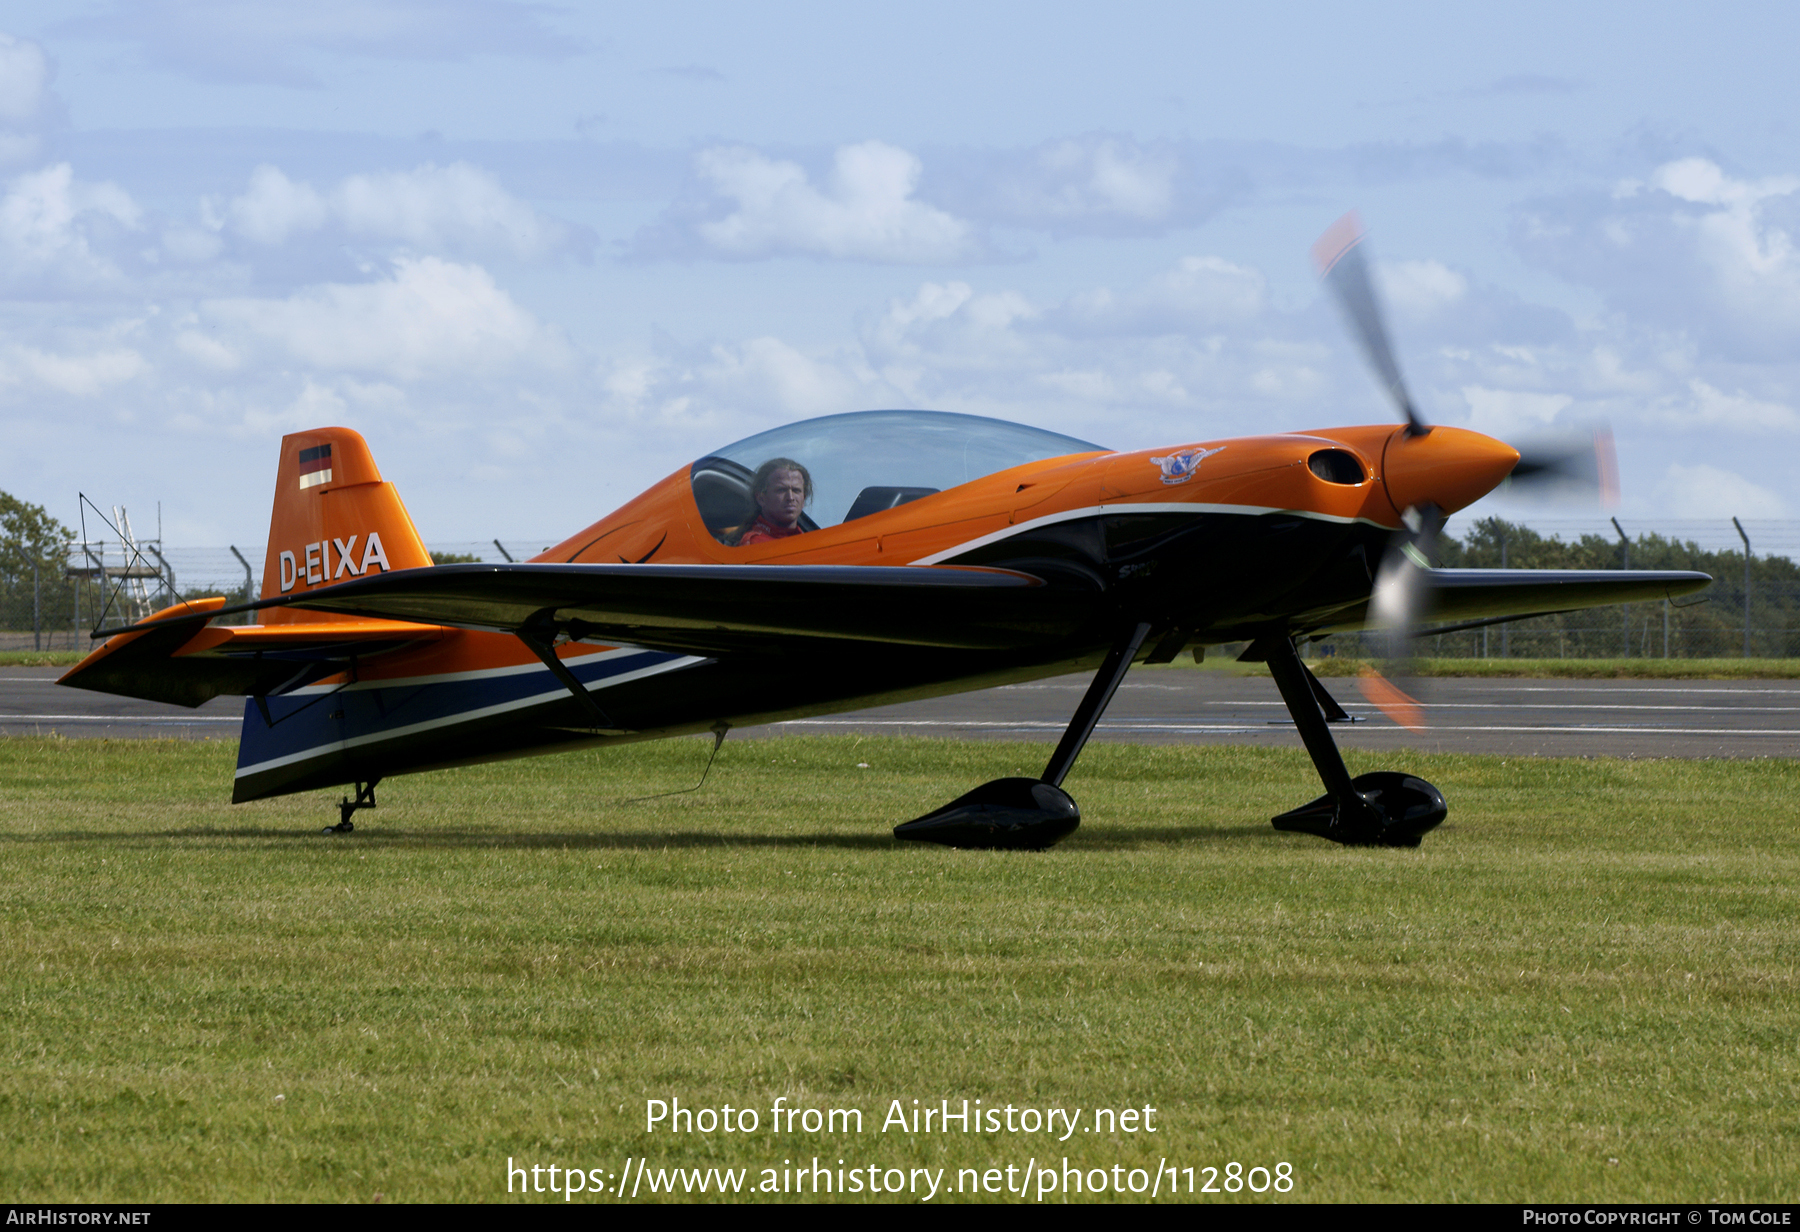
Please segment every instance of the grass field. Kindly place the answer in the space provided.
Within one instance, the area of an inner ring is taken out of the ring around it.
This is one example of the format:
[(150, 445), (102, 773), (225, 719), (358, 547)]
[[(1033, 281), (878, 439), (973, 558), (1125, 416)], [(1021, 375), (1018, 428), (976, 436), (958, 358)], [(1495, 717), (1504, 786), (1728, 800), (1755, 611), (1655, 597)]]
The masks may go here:
[[(1048, 854), (967, 853), (894, 844), (887, 829), (984, 779), (1040, 766), (1043, 746), (844, 738), (729, 741), (701, 792), (627, 804), (626, 798), (693, 785), (708, 747), (694, 739), (390, 780), (354, 836), (321, 837), (333, 796), (227, 806), (232, 744), (0, 740), (0, 979), (3, 983), (0, 1188), (8, 1201), (507, 1200), (508, 1165), (590, 1169), (602, 1184), (636, 1158), (659, 1167), (746, 1168), (748, 1190), (788, 1160), (849, 1169), (946, 1168), (936, 1201), (955, 1200), (959, 1169), (1054, 1167), (1189, 1170), (1288, 1166), (1296, 1200), (1792, 1201), (1800, 1168), (1800, 937), (1800, 763), (1784, 760), (1689, 762), (1347, 755), (1353, 772), (1405, 764), (1444, 788), (1452, 814), (1419, 850), (1349, 850), (1271, 830), (1266, 818), (1319, 790), (1299, 751), (1091, 745), (1068, 784), (1088, 818), (1076, 836)], [(1076, 1134), (882, 1132), (888, 1109), (967, 1099), (992, 1107), (1083, 1109)], [(645, 1133), (647, 1099), (760, 1110), (757, 1133)], [(771, 1131), (776, 1099), (801, 1108), (861, 1110), (863, 1130)], [(1149, 1107), (1157, 1133), (1092, 1130), (1091, 1110)]]

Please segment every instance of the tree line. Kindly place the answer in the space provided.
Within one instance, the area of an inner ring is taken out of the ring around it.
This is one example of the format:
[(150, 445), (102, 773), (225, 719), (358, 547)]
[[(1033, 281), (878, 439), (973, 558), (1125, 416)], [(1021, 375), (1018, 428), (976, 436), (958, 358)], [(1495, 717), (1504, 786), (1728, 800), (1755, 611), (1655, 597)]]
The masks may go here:
[[(1745, 605), (1745, 552), (1703, 549), (1696, 543), (1646, 533), (1625, 541), (1589, 533), (1569, 542), (1494, 516), (1477, 521), (1462, 539), (1446, 538), (1440, 542), (1438, 564), (1450, 568), (1694, 570), (1712, 575), (1714, 583), (1702, 592), (1667, 603), (1651, 602), (1585, 610), (1430, 638), (1421, 652), (1448, 657), (1665, 657), (1688, 658), (1744, 655)], [(1786, 556), (1752, 555), (1749, 569), (1751, 654), (1756, 657), (1800, 656), (1800, 568)]]

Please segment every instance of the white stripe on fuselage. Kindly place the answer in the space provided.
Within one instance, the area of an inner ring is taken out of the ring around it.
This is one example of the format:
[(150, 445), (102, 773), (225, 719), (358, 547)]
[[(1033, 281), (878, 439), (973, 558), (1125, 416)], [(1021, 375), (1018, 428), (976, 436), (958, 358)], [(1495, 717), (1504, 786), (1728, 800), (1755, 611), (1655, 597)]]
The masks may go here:
[[(362, 746), (405, 737), (424, 732), (552, 702), (570, 695), (559, 683), (551, 688), (531, 696), (345, 740), (327, 742), (302, 751), (239, 768), (234, 777), (239, 778)], [(586, 686), (590, 693), (655, 675), (712, 661), (702, 656), (684, 656), (678, 659), (619, 674)], [(540, 665), (528, 665), (520, 670), (537, 670), (549, 675), (548, 669)]]

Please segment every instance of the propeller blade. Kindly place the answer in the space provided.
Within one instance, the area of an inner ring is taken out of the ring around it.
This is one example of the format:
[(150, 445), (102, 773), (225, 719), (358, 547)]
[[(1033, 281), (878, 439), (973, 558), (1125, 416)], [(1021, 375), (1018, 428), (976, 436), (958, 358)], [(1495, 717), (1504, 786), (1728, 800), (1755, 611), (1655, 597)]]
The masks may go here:
[(1416, 627), (1428, 613), (1430, 571), (1446, 516), (1433, 504), (1407, 510), (1408, 529), (1394, 535), (1378, 569), (1370, 601), (1371, 624), (1389, 638), (1386, 649), (1391, 656), (1403, 652)]
[(1413, 643), (1418, 627), (1431, 612), (1431, 571), (1446, 516), (1436, 505), (1428, 504), (1407, 510), (1408, 530), (1395, 534), (1377, 571), (1369, 606), (1370, 625), (1377, 634), (1377, 656), (1387, 671), (1370, 666), (1361, 673), (1358, 690), (1397, 724), (1416, 732), (1424, 728), (1420, 704), (1389, 677), (1412, 676)]
[(1367, 358), (1394, 403), (1407, 422), (1409, 435), (1421, 435), (1430, 429), (1418, 413), (1401, 377), (1361, 246), (1366, 233), (1356, 212), (1352, 210), (1332, 225), (1312, 247), (1316, 267), (1347, 318)]
[(1599, 428), (1589, 436), (1542, 441), (1517, 445), (1521, 458), (1507, 480), (1508, 489), (1516, 490), (1553, 490), (1593, 493), (1605, 508), (1617, 507), (1619, 495), (1618, 469), (1612, 434), (1608, 428)]
[(1395, 685), (1371, 667), (1365, 667), (1359, 672), (1358, 687), (1363, 696), (1399, 726), (1416, 733), (1424, 731), (1422, 710), (1417, 700)]

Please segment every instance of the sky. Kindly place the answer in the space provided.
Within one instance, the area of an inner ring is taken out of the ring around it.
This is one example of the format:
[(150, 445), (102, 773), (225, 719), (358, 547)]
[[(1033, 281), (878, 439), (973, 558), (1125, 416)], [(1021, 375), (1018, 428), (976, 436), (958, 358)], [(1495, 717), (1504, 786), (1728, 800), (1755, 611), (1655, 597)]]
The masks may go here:
[[(338, 423), (361, 431), (430, 543), (561, 538), (703, 453), (779, 423), (855, 409), (924, 407), (1009, 418), (1126, 449), (1393, 418), (1309, 267), (1310, 243), (1347, 209), (1360, 210), (1404, 371), (1426, 418), (1520, 441), (1609, 425), (1619, 445), (1623, 523), (1648, 529), (1672, 519), (1800, 520), (1792, 473), (1800, 432), (1800, 94), (1790, 62), (1800, 23), (1793, 5), (1558, 4), (983, 4), (561, 5), (492, 0), (102, 0), (0, 4), (0, 488), (76, 524), (78, 491), (144, 519), (159, 504), (168, 543), (262, 543), (282, 433)], [(1472, 511), (1530, 517), (1501, 499)]]

